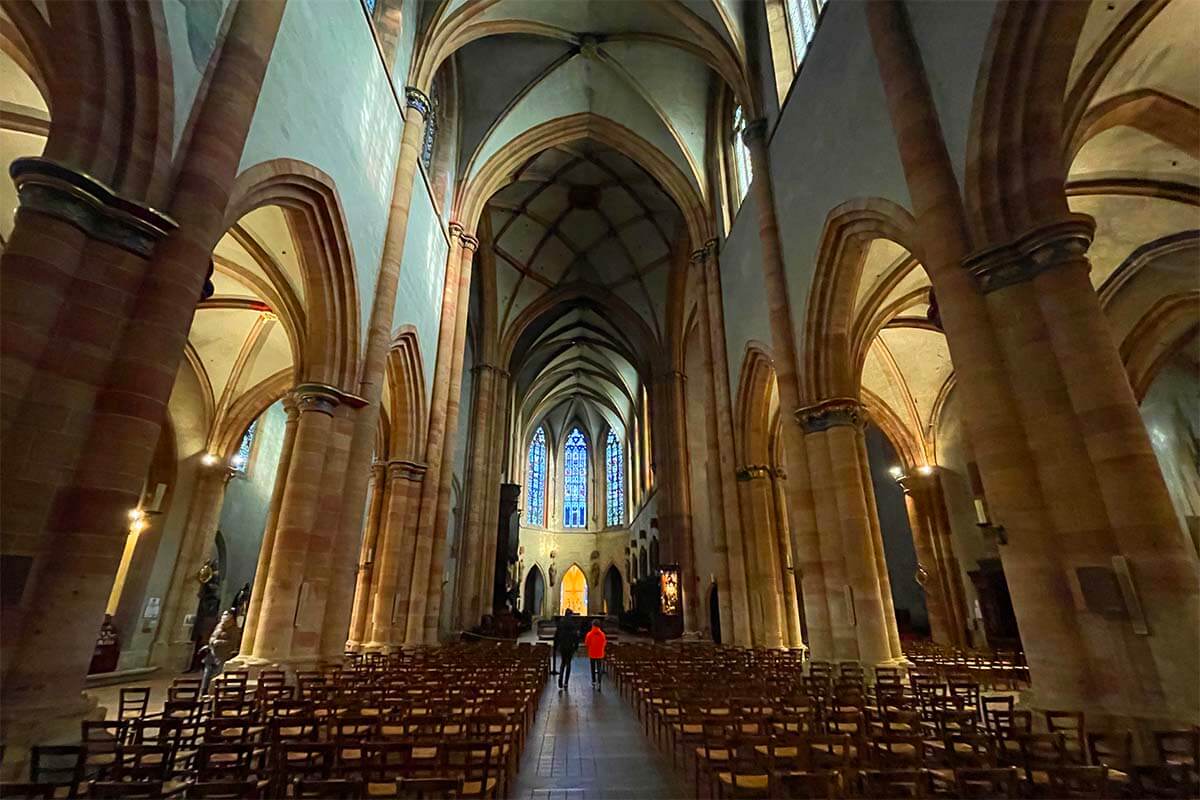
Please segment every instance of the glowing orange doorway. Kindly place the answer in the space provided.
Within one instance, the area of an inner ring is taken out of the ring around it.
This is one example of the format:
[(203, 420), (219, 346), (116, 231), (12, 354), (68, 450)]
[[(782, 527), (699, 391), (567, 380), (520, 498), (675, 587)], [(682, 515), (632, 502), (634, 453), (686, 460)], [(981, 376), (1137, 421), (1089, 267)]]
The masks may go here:
[(588, 588), (586, 576), (578, 565), (572, 565), (563, 575), (561, 583), (561, 613), (565, 613), (569, 609), (580, 615), (586, 615), (588, 611)]

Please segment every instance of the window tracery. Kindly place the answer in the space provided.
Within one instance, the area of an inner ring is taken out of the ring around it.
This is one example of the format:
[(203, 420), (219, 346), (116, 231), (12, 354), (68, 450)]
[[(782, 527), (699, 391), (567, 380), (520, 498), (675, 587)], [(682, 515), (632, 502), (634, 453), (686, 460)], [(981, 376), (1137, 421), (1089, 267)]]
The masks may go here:
[(587, 524), (587, 501), (588, 449), (586, 439), (579, 428), (575, 426), (567, 437), (564, 448), (564, 494), (563, 510), (564, 528), (584, 528)]
[(608, 433), (606, 444), (606, 514), (608, 526), (619, 526), (625, 523), (624, 492), (624, 457), (622, 445), (614, 430), (610, 429)]
[(526, 521), (528, 525), (545, 526), (545, 499), (547, 456), (545, 431), (540, 425), (531, 440), (527, 455), (526, 492)]

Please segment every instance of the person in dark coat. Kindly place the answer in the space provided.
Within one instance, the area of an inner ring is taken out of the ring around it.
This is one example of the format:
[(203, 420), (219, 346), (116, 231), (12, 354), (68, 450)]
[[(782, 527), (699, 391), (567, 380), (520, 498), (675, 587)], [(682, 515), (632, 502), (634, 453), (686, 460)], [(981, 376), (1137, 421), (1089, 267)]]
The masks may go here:
[(559, 655), (559, 689), (566, 689), (570, 676), (572, 663), (579, 644), (579, 631), (574, 619), (574, 612), (568, 608), (565, 615), (561, 617), (555, 631), (554, 642), (554, 648)]

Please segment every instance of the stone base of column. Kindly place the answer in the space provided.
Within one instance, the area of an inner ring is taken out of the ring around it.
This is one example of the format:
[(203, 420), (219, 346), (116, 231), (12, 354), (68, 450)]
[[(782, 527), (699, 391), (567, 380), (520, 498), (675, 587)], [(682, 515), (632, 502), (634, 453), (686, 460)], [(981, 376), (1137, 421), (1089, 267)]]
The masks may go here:
[(368, 642), (362, 645), (362, 652), (367, 653), (380, 653), (389, 654), (401, 651), (402, 647), (400, 644), (372, 641), (374, 642)]
[(264, 671), (282, 670), (289, 675), (294, 676), (297, 672), (316, 670), (332, 661), (316, 656), (288, 659), (269, 659), (248, 655), (239, 655), (227, 661), (222, 671), (237, 670), (247, 670), (253, 678)]
[(7, 782), (21, 782), (28, 779), (30, 749), (37, 745), (77, 744), (80, 740), (82, 722), (104, 720), (107, 708), (99, 706), (95, 697), (82, 693), (76, 700), (56, 703), (52, 706), (4, 707), (2, 717), (0, 743), (4, 744), (4, 759), (0, 769), (0, 780)]

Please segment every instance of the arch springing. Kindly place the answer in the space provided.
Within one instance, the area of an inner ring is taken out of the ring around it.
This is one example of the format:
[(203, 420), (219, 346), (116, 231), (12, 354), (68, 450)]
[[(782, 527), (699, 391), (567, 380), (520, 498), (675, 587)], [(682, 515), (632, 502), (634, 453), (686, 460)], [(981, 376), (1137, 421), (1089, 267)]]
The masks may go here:
[(528, 525), (545, 526), (545, 497), (547, 458), (545, 429), (539, 426), (531, 439), (527, 456), (526, 489), (526, 521)]
[(606, 513), (608, 526), (619, 526), (625, 524), (624, 459), (623, 447), (620, 440), (610, 427), (606, 443)]
[(566, 439), (564, 447), (564, 496), (563, 508), (564, 528), (583, 528), (587, 526), (588, 447), (586, 439), (580, 428), (574, 427)]

